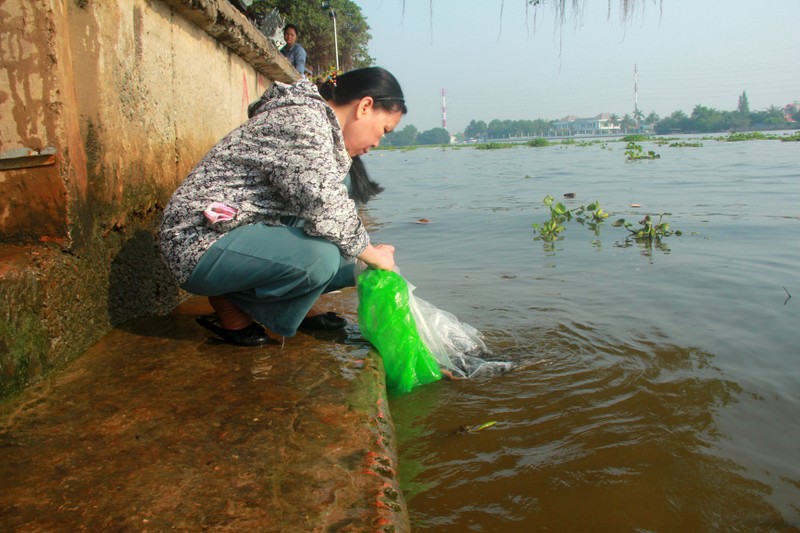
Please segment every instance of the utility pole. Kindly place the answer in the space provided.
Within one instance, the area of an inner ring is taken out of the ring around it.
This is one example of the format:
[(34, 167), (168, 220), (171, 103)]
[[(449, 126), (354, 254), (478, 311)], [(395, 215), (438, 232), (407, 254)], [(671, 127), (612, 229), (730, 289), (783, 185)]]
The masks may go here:
[(638, 73), (637, 66), (638, 65), (634, 64), (634, 119), (637, 132), (640, 126), (638, 116), (639, 118), (638, 97)]
[(339, 70), (339, 62), (338, 41), (337, 28), (336, 17), (335, 12), (331, 5), (331, 1), (322, 1), (322, 10), (328, 10), (330, 15), (333, 20), (334, 36), (335, 45), (336, 63), (336, 67), (337, 73)]
[(441, 90), (441, 95), (442, 117), (442, 126), (445, 130), (447, 129), (446, 110), (446, 93), (444, 88), (442, 89)]

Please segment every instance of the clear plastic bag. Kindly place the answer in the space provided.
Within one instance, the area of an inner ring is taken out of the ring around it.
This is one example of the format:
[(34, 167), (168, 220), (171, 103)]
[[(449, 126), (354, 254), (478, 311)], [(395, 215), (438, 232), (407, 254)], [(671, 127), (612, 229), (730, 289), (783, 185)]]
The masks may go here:
[(495, 375), (510, 371), (513, 367), (512, 362), (489, 360), (484, 358), (491, 355), (483, 340), (482, 333), (472, 326), (459, 321), (457, 317), (450, 313), (440, 309), (413, 294), (415, 287), (408, 282), (409, 294), (409, 305), (416, 324), (417, 330), (424, 343), (436, 358), (442, 368), (455, 378), (470, 378)]
[(443, 373), (454, 379), (461, 379), (498, 374), (511, 370), (514, 365), (510, 362), (487, 360), (482, 357), (490, 354), (479, 331), (470, 325), (461, 322), (454, 316), (413, 295), (414, 287), (396, 272), (379, 271), (367, 269), (358, 275), (357, 282), (359, 297), (358, 315), (362, 335), (375, 346), (383, 359), (389, 389), (398, 392), (407, 392), (417, 386), (440, 379)]

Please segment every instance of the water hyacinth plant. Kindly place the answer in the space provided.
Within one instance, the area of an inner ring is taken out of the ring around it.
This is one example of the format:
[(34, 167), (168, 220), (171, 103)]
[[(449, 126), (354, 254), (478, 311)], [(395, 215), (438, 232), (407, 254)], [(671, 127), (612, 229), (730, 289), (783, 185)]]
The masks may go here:
[(664, 216), (672, 214), (670, 213), (663, 213), (659, 215), (658, 223), (653, 223), (650, 215), (646, 215), (643, 219), (639, 221), (640, 226), (636, 227), (631, 223), (622, 218), (617, 220), (611, 225), (614, 227), (623, 227), (630, 232), (629, 237), (633, 237), (636, 241), (650, 241), (659, 240), (672, 234), (679, 235), (683, 233), (679, 230), (671, 231), (669, 223), (662, 221)]
[[(570, 210), (564, 204), (555, 201), (553, 196), (547, 195), (542, 202), (550, 209), (550, 219), (541, 224), (531, 224), (536, 234), (535, 240), (544, 241), (550, 251), (554, 242), (563, 239), (562, 233), (566, 230), (565, 223), (575, 218), (576, 222), (587, 227), (599, 237), (601, 225), (610, 214), (600, 207), (600, 203), (596, 201)], [(672, 230), (669, 223), (663, 219), (672, 213), (660, 213), (656, 222), (650, 215), (646, 215), (638, 222), (638, 226), (623, 219), (616, 220), (611, 226), (616, 227), (622, 227), (628, 231), (627, 237), (615, 246), (626, 247), (637, 245), (645, 249), (645, 253), (649, 255), (654, 248), (668, 253), (669, 249), (664, 239), (669, 236), (674, 235), (679, 236), (683, 233), (679, 230)], [(600, 241), (596, 239), (592, 244), (599, 247)], [(565, 197), (573, 197), (572, 192)]]
[(671, 230), (669, 223), (663, 221), (663, 217), (672, 213), (661, 213), (657, 222), (654, 222), (650, 215), (645, 215), (643, 219), (638, 222), (638, 227), (631, 223), (623, 219), (616, 220), (612, 225), (614, 227), (624, 227), (629, 233), (623, 243), (616, 245), (622, 247), (629, 247), (635, 244), (643, 248), (646, 255), (651, 255), (653, 248), (669, 253), (669, 247), (664, 241), (665, 238), (671, 235), (679, 236), (683, 233), (679, 230)]
[(538, 239), (548, 242), (552, 242), (558, 239), (560, 233), (565, 230), (563, 223), (571, 219), (571, 212), (561, 203), (555, 203), (553, 196), (547, 195), (543, 201), (544, 205), (548, 206), (552, 217), (541, 225), (537, 224), (532, 224), (534, 231), (539, 233)]
[(631, 141), (627, 143), (625, 154), (628, 161), (660, 159), (660, 155), (651, 150), (645, 153), (643, 147)]
[(587, 222), (590, 228), (597, 233), (597, 225), (607, 219), (609, 214), (601, 208), (599, 202), (593, 202), (586, 206), (581, 206), (571, 210), (567, 208), (564, 204), (555, 201), (554, 196), (548, 195), (543, 200), (544, 205), (550, 208), (551, 218), (542, 224), (532, 224), (533, 230), (539, 234), (536, 238), (547, 242), (552, 242), (559, 239), (559, 234), (565, 230), (564, 223), (571, 220), (574, 212), (576, 217), (576, 221), (582, 224)]

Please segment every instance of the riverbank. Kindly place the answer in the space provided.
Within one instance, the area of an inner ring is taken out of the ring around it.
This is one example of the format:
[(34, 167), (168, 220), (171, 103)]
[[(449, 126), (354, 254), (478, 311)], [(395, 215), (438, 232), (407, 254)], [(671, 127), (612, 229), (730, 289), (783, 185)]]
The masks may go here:
[[(112, 330), (75, 361), (0, 406), (0, 442), (4, 459), (0, 464), (0, 524), (8, 531), (136, 530), (321, 531), (408, 531), (408, 516), (397, 478), (394, 429), (388, 407), (380, 358), (364, 344), (352, 340), (358, 331), (350, 325), (346, 333), (300, 334), (283, 342), (261, 348), (240, 348), (219, 343), (193, 321), (195, 315), (211, 311), (204, 299), (192, 298), (166, 317), (138, 318)], [(325, 308), (338, 311), (354, 324), (357, 297), (353, 289), (324, 297)]]
[(115, 326), (137, 317), (168, 314), (183, 297), (159, 257), (156, 238), (163, 208), (178, 185), (212, 145), (247, 119), (247, 107), (274, 81), (290, 82), (299, 75), (271, 42), (227, 0), (135, 0), (131, 2), (12, 2), (3, 5), (3, 24), (9, 38), (0, 42), (0, 64), (9, 74), (0, 80), (0, 195), (4, 199), (0, 228), (0, 399), (8, 397), (79, 356)]

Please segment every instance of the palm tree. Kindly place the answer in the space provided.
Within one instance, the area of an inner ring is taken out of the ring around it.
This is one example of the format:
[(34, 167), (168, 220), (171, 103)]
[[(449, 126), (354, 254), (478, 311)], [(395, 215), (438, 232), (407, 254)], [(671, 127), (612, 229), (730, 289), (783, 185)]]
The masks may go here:
[(635, 128), (636, 126), (637, 130), (644, 121), (644, 115), (642, 111), (640, 109), (636, 108), (633, 115), (633, 119), (635, 124)]
[(610, 121), (612, 126), (615, 130), (619, 128), (620, 122), (620, 118), (617, 114), (613, 113), (612, 113), (610, 117)]
[(629, 114), (625, 114), (622, 118), (620, 124), (621, 127), (626, 134), (632, 126), (635, 126), (634, 120), (632, 118)]

